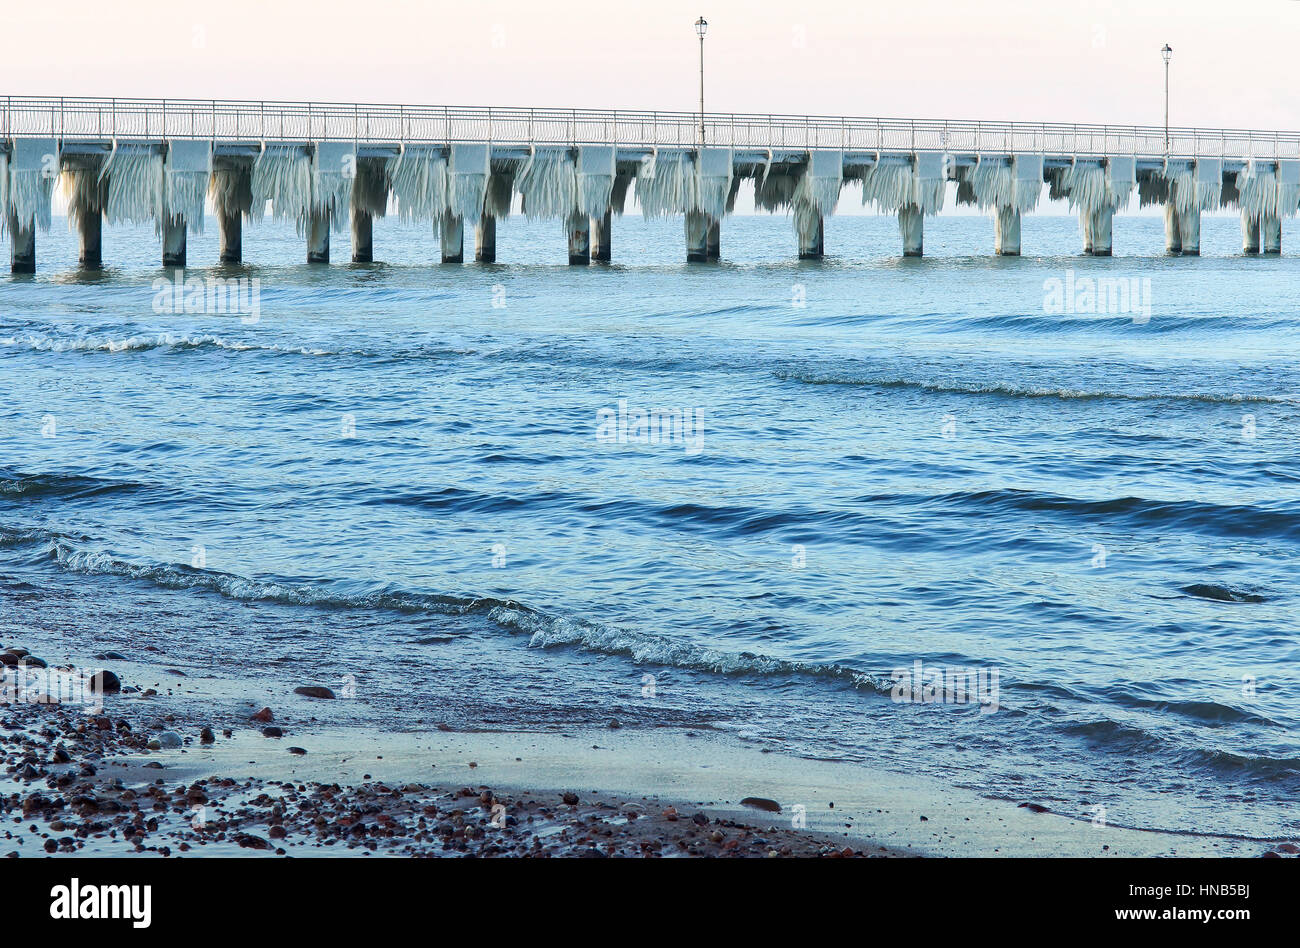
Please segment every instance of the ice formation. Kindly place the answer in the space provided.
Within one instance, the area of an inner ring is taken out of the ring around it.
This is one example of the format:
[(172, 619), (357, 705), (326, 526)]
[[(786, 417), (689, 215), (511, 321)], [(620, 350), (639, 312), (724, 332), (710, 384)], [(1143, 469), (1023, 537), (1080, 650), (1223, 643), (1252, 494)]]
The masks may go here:
[(695, 180), (694, 163), (689, 152), (678, 149), (657, 149), (653, 154), (641, 162), (637, 173), (635, 195), (645, 218), (650, 219), (684, 213), (692, 207)]
[(60, 152), (58, 140), (21, 138), (13, 140), (13, 150), (9, 162), (8, 208), (12, 211), (19, 228), (26, 229), (33, 225), (42, 232), (47, 232), (51, 224), (51, 203), (54, 181), (58, 177)]
[(5, 234), (8, 228), (9, 208), (8, 194), (9, 190), (9, 163), (7, 151), (0, 150), (0, 235)]
[(1042, 193), (1044, 161), (1043, 155), (1020, 153), (1013, 156), (1014, 178), (1014, 196), (1013, 205), (1021, 214), (1031, 212), (1038, 204)]
[[(101, 180), (107, 180), (107, 195), (103, 206), (108, 224), (153, 222), (156, 231), (160, 231), (163, 216), (164, 184), (164, 161), (162, 155), (151, 146), (116, 144), (100, 172)], [(70, 216), (73, 203), (70, 199)]]
[(208, 140), (174, 140), (169, 142), (163, 171), (164, 175), (163, 207), (170, 218), (182, 218), (191, 232), (203, 233), (205, 197), (208, 193), (212, 170), (212, 146)]
[(578, 214), (600, 219), (609, 207), (617, 171), (616, 162), (616, 149), (612, 146), (580, 146), (578, 152), (576, 192)]
[(522, 208), (528, 219), (561, 219), (567, 222), (577, 206), (577, 174), (571, 149), (561, 147), (533, 148), (530, 158), (516, 180), (516, 186), (522, 196)]
[(381, 218), (386, 215), (388, 202), (388, 182), (386, 176), (385, 162), (380, 159), (357, 159), (356, 172), (351, 191), (351, 209), (366, 213), (372, 217)]
[(917, 207), (923, 214), (936, 215), (943, 205), (946, 189), (946, 154), (938, 151), (923, 151), (915, 154), (908, 164), (878, 161), (863, 175), (862, 204), (875, 204), (882, 213), (893, 213), (908, 207)]
[(250, 215), (255, 222), (264, 218), (266, 203), (270, 201), (273, 218), (277, 220), (292, 220), (301, 227), (307, 218), (312, 206), (312, 160), (302, 147), (291, 145), (264, 145), (263, 151), (254, 162), (251, 178), (252, 203)]
[(393, 196), (396, 201), (399, 219), (404, 223), (439, 220), (448, 206), (447, 191), (447, 162), (444, 151), (439, 148), (405, 146), (397, 156), (388, 160), (386, 169)]
[(729, 148), (704, 147), (700, 149), (696, 157), (696, 178), (692, 205), (683, 209), (700, 211), (715, 219), (724, 215), (731, 190), (733, 171), (733, 151)]
[(318, 217), (328, 215), (333, 229), (338, 232), (347, 228), (352, 200), (352, 190), (357, 171), (357, 159), (356, 148), (353, 142), (324, 141), (316, 143), (311, 166), (311, 214)]
[(92, 215), (97, 217), (104, 211), (105, 191), (102, 174), (98, 165), (78, 165), (64, 168), (61, 175), (64, 197), (67, 204), (67, 222), (69, 229), (75, 231), (80, 227), (84, 216)]
[(214, 211), (219, 217), (226, 216), (232, 217), (242, 214), (251, 214), (253, 200), (251, 184), (251, 166), (242, 162), (219, 165), (214, 163), (209, 189), (209, 195), (213, 204)]
[(448, 185), (447, 189), (448, 209), (451, 214), (469, 224), (476, 224), (482, 217), (488, 181), (491, 171), (490, 153), (492, 147), (487, 144), (456, 144), (450, 146), (450, 157), (447, 168)]

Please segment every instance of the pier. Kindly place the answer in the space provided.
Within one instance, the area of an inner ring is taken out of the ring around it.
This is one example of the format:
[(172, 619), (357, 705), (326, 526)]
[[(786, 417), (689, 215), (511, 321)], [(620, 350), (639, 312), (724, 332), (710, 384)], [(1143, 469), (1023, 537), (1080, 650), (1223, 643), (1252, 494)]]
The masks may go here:
[(807, 260), (825, 255), (824, 217), (834, 213), (847, 186), (860, 191), (861, 203), (898, 219), (901, 255), (923, 256), (926, 220), (940, 214), (955, 182), (955, 201), (990, 214), (990, 252), (1012, 256), (1021, 254), (1021, 217), (1037, 208), (1045, 192), (1078, 213), (1082, 254), (1112, 254), (1112, 219), (1137, 194), (1140, 206), (1164, 206), (1166, 241), (1155, 253), (1198, 255), (1201, 213), (1227, 208), (1239, 211), (1245, 254), (1281, 254), (1281, 220), (1300, 208), (1300, 132), (743, 114), (193, 100), (7, 97), (0, 101), (0, 224), (10, 239), (12, 273), (35, 272), (37, 234), (49, 230), (56, 183), (67, 198), (69, 224), (80, 233), (80, 267), (98, 269), (106, 258), (103, 224), (153, 222), (164, 267), (187, 266), (186, 236), (214, 223), (219, 231), (221, 265), (242, 263), (242, 228), (271, 216), (297, 223), (308, 263), (329, 264), (332, 235), (350, 233), (353, 263), (383, 259), (372, 238), (373, 219), (393, 212), (404, 221), (426, 222), (439, 237), (429, 259), (462, 264), (469, 234), (475, 262), (496, 263), (496, 232), (518, 204), (525, 216), (557, 221), (557, 256), (567, 233), (568, 262), (576, 266), (615, 260), (614, 232), (631, 194), (646, 217), (681, 217), (686, 261), (707, 263), (721, 258), (722, 226), (745, 179), (753, 183), (756, 208), (790, 213), (793, 224), (792, 252)]

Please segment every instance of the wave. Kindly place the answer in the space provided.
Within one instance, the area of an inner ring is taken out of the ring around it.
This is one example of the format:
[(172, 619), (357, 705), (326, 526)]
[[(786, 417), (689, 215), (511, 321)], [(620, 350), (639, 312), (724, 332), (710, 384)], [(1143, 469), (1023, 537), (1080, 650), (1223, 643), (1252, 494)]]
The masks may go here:
[(891, 377), (877, 377), (832, 373), (820, 374), (800, 371), (778, 370), (773, 373), (777, 379), (811, 385), (860, 386), (888, 389), (908, 389), (945, 394), (1000, 396), (1010, 398), (1036, 398), (1066, 400), (1168, 401), (1184, 401), (1215, 404), (1300, 404), (1300, 395), (1260, 395), (1159, 392), (1130, 392), (1076, 389), (1061, 387), (1024, 385), (1004, 382), (964, 383), (956, 381), (914, 380)]
[(107, 352), (111, 353), (168, 349), (180, 350), (209, 348), (236, 351), (264, 351), (316, 356), (337, 355), (338, 353), (314, 347), (271, 344), (250, 344), (209, 334), (192, 335), (169, 332), (139, 334), (124, 338), (115, 338), (100, 336), (83, 336), (64, 338), (36, 335), (0, 337), (0, 345), (46, 352)]
[(1300, 758), (1253, 755), (1217, 748), (1184, 746), (1171, 738), (1161, 736), (1134, 725), (1122, 723), (1106, 718), (1069, 724), (1060, 729), (1064, 734), (1082, 739), (1108, 752), (1147, 756), (1152, 755), (1171, 756), (1187, 771), (1204, 771), (1245, 776), (1263, 780), (1289, 780), (1300, 776)]
[(792, 676), (831, 679), (870, 693), (888, 694), (892, 686), (884, 679), (838, 664), (814, 664), (784, 660), (748, 652), (730, 652), (679, 642), (665, 636), (606, 626), (585, 620), (551, 615), (518, 602), (490, 597), (469, 597), (412, 592), (388, 588), (360, 593), (343, 593), (312, 585), (252, 579), (224, 572), (176, 564), (134, 563), (104, 551), (76, 549), (62, 538), (50, 534), (48, 552), (61, 569), (86, 575), (107, 575), (148, 582), (167, 589), (204, 591), (246, 602), (268, 602), (343, 610), (378, 610), (449, 615), (479, 614), (507, 632), (529, 636), (529, 647), (542, 648), (566, 646), (608, 655), (630, 657), (636, 662), (727, 675)]
[(0, 470), (0, 500), (12, 498), (31, 499), (53, 497), (70, 499), (91, 497), (119, 493), (128, 493), (143, 489), (145, 485), (127, 481), (112, 481), (84, 475), (26, 475)]

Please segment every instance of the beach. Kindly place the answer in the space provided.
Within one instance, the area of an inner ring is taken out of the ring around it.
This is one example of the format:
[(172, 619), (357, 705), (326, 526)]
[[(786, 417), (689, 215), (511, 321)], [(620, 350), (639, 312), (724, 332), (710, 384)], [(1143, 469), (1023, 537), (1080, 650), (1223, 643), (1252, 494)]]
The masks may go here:
[(757, 751), (719, 733), (701, 730), (604, 728), (509, 731), (438, 726), (404, 733), (322, 724), (318, 712), (341, 699), (323, 687), (282, 682), (271, 705), (258, 708), (235, 697), (248, 685), (223, 669), (181, 672), (161, 654), (142, 661), (114, 661), (123, 689), (102, 695), (102, 708), (36, 703), (33, 691), (25, 702), (0, 706), (0, 810), (14, 822), (0, 839), (2, 856), (268, 856), (697, 857), (1220, 856), (1292, 855), (1294, 842), (1190, 835), (1111, 826), (1066, 817), (1035, 801), (992, 800), (943, 787), (925, 778)]

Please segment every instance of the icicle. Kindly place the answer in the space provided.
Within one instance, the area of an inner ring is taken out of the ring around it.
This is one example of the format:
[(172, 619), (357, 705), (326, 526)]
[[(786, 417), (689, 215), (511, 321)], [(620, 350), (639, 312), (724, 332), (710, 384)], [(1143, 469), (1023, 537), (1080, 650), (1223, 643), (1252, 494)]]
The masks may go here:
[(1111, 157), (1107, 161), (1107, 176), (1106, 183), (1112, 208), (1116, 210), (1127, 206), (1131, 198), (1132, 192), (1136, 184), (1136, 159), (1132, 155)]
[(407, 147), (397, 156), (387, 161), (387, 174), (397, 206), (399, 219), (404, 223), (419, 221), (440, 221), (448, 206), (447, 179), (447, 161), (441, 149)]
[(729, 188), (725, 207), (726, 213), (730, 214), (734, 212), (735, 205), (739, 189), (743, 180), (742, 174), (733, 174)]
[(806, 169), (799, 179), (792, 199), (796, 206), (807, 206), (820, 215), (833, 214), (837, 206), (843, 182), (843, 153), (839, 150), (815, 149), (810, 152), (810, 158)]
[(523, 197), (523, 210), (528, 219), (559, 219), (566, 224), (578, 206), (576, 169), (571, 151), (567, 148), (534, 149), (531, 161), (518, 178), (517, 187)]
[(1097, 164), (1081, 164), (1076, 161), (1073, 165), (1066, 169), (1060, 186), (1066, 191), (1071, 209), (1090, 215), (1095, 213), (1106, 207), (1114, 207), (1112, 200), (1114, 194), (1108, 189), (1106, 169)]
[(1202, 210), (1214, 210), (1220, 206), (1222, 191), (1222, 158), (1201, 158), (1196, 161), (1195, 173), (1197, 206)]
[(9, 207), (9, 164), (8, 153), (0, 149), (0, 236), (4, 235), (8, 229)]
[(107, 193), (104, 208), (109, 225), (124, 223), (141, 224), (152, 220), (156, 232), (160, 233), (164, 214), (164, 161), (162, 155), (149, 146), (115, 144), (113, 152), (100, 170), (100, 179), (107, 179)]
[(234, 165), (230, 159), (225, 159), (226, 163), (221, 165), (214, 164), (209, 191), (215, 213), (219, 216), (234, 216), (240, 214), (250, 215), (252, 206), (251, 166), (242, 161)]
[(1138, 177), (1139, 202), (1141, 207), (1166, 204), (1169, 196), (1169, 182), (1161, 173), (1152, 171), (1144, 171)]
[(311, 166), (311, 214), (318, 216), (328, 214), (333, 231), (339, 232), (348, 229), (353, 185), (357, 171), (357, 159), (355, 142), (324, 141), (316, 143)]
[(1002, 157), (981, 157), (967, 177), (975, 199), (976, 206), (981, 210), (996, 209), (1013, 206), (1015, 199), (1013, 169)]
[(491, 146), (487, 144), (455, 144), (450, 147), (450, 156), (448, 164), (448, 209), (453, 216), (460, 218), (467, 224), (476, 224), (482, 218), (490, 169), (490, 156)]
[(729, 148), (718, 148), (706, 147), (700, 149), (696, 156), (696, 173), (694, 201), (692, 210), (698, 210), (715, 219), (722, 217), (725, 212), (733, 173), (733, 151)]
[(1069, 191), (1068, 184), (1068, 172), (1072, 169), (1065, 167), (1053, 167), (1045, 169), (1044, 176), (1049, 188), (1048, 195), (1050, 200), (1064, 200), (1068, 198)]
[(195, 233), (203, 233), (205, 197), (209, 189), (212, 167), (212, 146), (207, 140), (174, 140), (169, 142), (164, 167), (164, 205), (166, 215), (173, 218), (178, 216), (183, 218), (189, 231)]
[(611, 209), (615, 215), (620, 216), (624, 213), (627, 195), (635, 176), (634, 172), (623, 170), (616, 173), (611, 191), (610, 202)]
[(1282, 159), (1277, 162), (1277, 205), (1279, 216), (1294, 216), (1300, 208), (1300, 161), (1292, 159)]
[(1037, 207), (1042, 193), (1044, 161), (1043, 155), (1035, 154), (1019, 153), (1013, 156), (1014, 180), (1014, 197), (1013, 206), (1022, 214), (1029, 213)]
[(499, 159), (493, 161), (493, 169), (487, 186), (484, 213), (502, 221), (508, 217), (512, 208), (515, 183), (519, 174), (527, 167), (528, 159)]
[(312, 205), (312, 161), (302, 147), (293, 145), (264, 145), (264, 149), (253, 165), (251, 178), (252, 204), (250, 217), (256, 222), (263, 219), (267, 202), (271, 202), (273, 218), (277, 220), (293, 220), (300, 228), (307, 217)]
[(918, 151), (914, 157), (915, 179), (913, 187), (913, 199), (910, 203), (920, 208), (923, 214), (931, 215), (936, 214), (942, 209), (946, 192), (946, 177), (947, 155), (941, 151)]
[(914, 173), (910, 164), (898, 164), (878, 162), (867, 171), (863, 179), (862, 200), (863, 205), (874, 204), (881, 213), (893, 213), (912, 202)]
[(364, 159), (357, 158), (356, 176), (353, 181), (351, 195), (351, 207), (353, 211), (359, 211), (368, 214), (373, 218), (381, 218), (386, 215), (388, 202), (388, 184), (385, 172), (385, 160), (376, 158)]
[(1179, 214), (1187, 214), (1198, 207), (1195, 182), (1192, 168), (1185, 165), (1174, 167), (1166, 162), (1164, 177), (1168, 183), (1168, 194)]
[(61, 174), (62, 189), (67, 208), (67, 223), (69, 231), (75, 232), (80, 228), (83, 215), (94, 217), (102, 214), (105, 206), (105, 188), (103, 184), (103, 172), (99, 166), (73, 165), (64, 168)]
[(1251, 160), (1245, 169), (1236, 175), (1237, 201), (1238, 206), (1243, 215), (1257, 220), (1266, 215), (1273, 215), (1278, 205), (1278, 193), (1277, 176), (1271, 173), (1261, 173), (1255, 162)]
[(58, 141), (54, 139), (20, 139), (13, 140), (13, 150), (9, 163), (8, 207), (14, 215), (19, 227), (26, 228), (33, 224), (42, 232), (48, 232), (51, 222), (51, 203), (54, 181), (59, 176), (60, 154)]
[(695, 172), (690, 153), (683, 150), (664, 150), (655, 152), (650, 161), (643, 161), (638, 169), (635, 195), (644, 215), (647, 219), (684, 213), (694, 208)]
[(616, 172), (616, 149), (612, 146), (579, 146), (578, 155), (576, 192), (578, 213), (599, 220), (609, 208)]
[(780, 171), (773, 172), (769, 165), (764, 171), (762, 177), (755, 181), (755, 199), (756, 207), (772, 212), (792, 207), (798, 180), (794, 175), (784, 173)]

